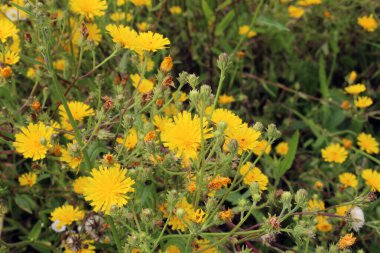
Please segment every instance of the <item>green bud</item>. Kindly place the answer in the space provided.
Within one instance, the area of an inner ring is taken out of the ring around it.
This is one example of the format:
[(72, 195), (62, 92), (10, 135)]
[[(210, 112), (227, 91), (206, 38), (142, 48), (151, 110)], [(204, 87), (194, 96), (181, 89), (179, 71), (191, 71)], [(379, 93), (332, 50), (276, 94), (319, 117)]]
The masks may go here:
[(189, 74), (187, 77), (187, 81), (192, 88), (195, 89), (198, 85), (200, 81), (199, 82), (199, 77), (194, 74)]
[(210, 86), (206, 85), (202, 85), (200, 88), (200, 97), (201, 99), (205, 104), (209, 102), (210, 100), (211, 93), (212, 91)]
[(188, 77), (189, 74), (187, 72), (183, 71), (179, 74), (179, 75), (177, 79), (179, 81), (180, 85), (181, 86), (185, 85), (187, 81)]
[(256, 122), (253, 126), (252, 128), (257, 131), (260, 131), (261, 132), (264, 128), (263, 124), (260, 122)]
[(267, 132), (268, 138), (273, 140), (277, 139), (281, 137), (281, 132), (277, 130), (276, 125), (272, 123), (268, 125)]
[(232, 153), (236, 153), (237, 152), (239, 148), (239, 144), (237, 140), (233, 139), (231, 139), (227, 146), (228, 146), (228, 150)]
[(306, 205), (307, 201), (307, 191), (304, 189), (299, 189), (296, 193), (295, 197), (295, 201), (298, 206), (302, 207)]
[(194, 89), (195, 90), (191, 90), (189, 94), (189, 99), (194, 107), (198, 106), (199, 98), (200, 100), (200, 95), (199, 91)]
[(181, 218), (179, 219), (183, 218), (186, 213), (186, 212), (183, 208), (179, 208), (175, 211), (177, 212), (175, 213), (177, 217)]
[(40, 144), (44, 146), (47, 145), (47, 141), (46, 138), (42, 137), (41, 139), (40, 137)]
[(216, 134), (214, 135), (218, 136), (222, 136), (224, 135), (224, 131), (225, 131), (227, 127), (227, 123), (223, 121), (222, 121), (218, 123), (217, 126)]
[(100, 129), (98, 132), (97, 137), (100, 140), (106, 140), (113, 139), (115, 136), (116, 135), (104, 129)]
[(227, 53), (224, 53), (220, 54), (217, 60), (217, 66), (221, 71), (225, 71), (228, 68), (229, 64), (229, 57)]
[(282, 203), (284, 208), (286, 209), (290, 209), (291, 207), (292, 194), (288, 191), (284, 191), (286, 192), (283, 192), (281, 196), (280, 201)]

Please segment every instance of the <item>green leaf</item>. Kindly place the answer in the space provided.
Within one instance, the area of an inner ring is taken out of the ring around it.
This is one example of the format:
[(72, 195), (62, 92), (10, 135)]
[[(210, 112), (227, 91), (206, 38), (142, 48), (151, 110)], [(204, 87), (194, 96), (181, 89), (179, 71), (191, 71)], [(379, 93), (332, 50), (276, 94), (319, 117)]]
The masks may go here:
[(27, 195), (24, 194), (20, 195), (16, 195), (15, 197), (15, 201), (16, 205), (22, 209), (23, 210), (31, 214), (32, 214), (32, 209), (33, 211), (36, 207), (36, 203)]
[(37, 240), (39, 238), (43, 225), (42, 221), (38, 221), (33, 227), (31, 231), (30, 231), (28, 235), (28, 239), (32, 240), (33, 241)]
[(235, 11), (233, 10), (231, 10), (222, 20), (217, 26), (215, 32), (217, 36), (221, 36), (226, 28), (231, 22), (235, 16)]
[(217, 11), (223, 10), (229, 5), (232, 3), (232, 0), (227, 0), (225, 1), (218, 6), (216, 10)]
[(202, 0), (202, 9), (205, 15), (207, 20), (212, 23), (216, 21), (215, 20), (216, 18), (214, 13), (210, 7), (207, 2), (207, 0)]
[(257, 24), (268, 27), (269, 28), (273, 28), (279, 31), (290, 31), (286, 26), (276, 20), (267, 17), (261, 16), (257, 18)]
[(277, 169), (274, 174), (277, 183), (281, 177), (290, 169), (294, 161), (296, 154), (298, 146), (299, 137), (299, 133), (298, 131), (294, 133), (289, 143), (289, 149), (287, 154), (283, 160), (280, 163)]

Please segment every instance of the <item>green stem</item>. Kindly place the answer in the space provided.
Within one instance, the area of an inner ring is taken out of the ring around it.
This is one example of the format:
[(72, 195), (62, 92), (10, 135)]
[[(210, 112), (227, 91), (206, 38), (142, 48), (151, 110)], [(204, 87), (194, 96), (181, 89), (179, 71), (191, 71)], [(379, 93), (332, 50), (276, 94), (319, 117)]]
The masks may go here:
[(123, 252), (122, 249), (120, 239), (117, 231), (112, 217), (108, 215), (107, 214), (106, 219), (109, 224), (110, 225), (113, 238), (117, 247), (118, 253), (122, 253)]

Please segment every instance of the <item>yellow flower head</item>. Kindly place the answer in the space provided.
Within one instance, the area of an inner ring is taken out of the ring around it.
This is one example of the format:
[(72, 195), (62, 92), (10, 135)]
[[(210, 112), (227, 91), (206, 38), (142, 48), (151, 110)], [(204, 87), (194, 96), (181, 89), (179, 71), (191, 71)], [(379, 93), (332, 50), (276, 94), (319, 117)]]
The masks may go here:
[(36, 184), (37, 179), (37, 175), (35, 173), (29, 172), (30, 173), (25, 173), (21, 175), (18, 179), (20, 186), (29, 186), (31, 187)]
[(359, 82), (359, 84), (351, 85), (345, 88), (345, 91), (350, 94), (355, 95), (359, 94), (365, 91), (366, 91), (366, 86), (364, 84), (360, 84)]
[(122, 47), (133, 50), (136, 49), (137, 43), (137, 32), (128, 26), (126, 26), (110, 24), (106, 28), (107, 32), (111, 35), (113, 42), (121, 44)]
[(243, 180), (245, 184), (250, 185), (255, 182), (259, 184), (259, 190), (262, 191), (266, 190), (268, 185), (269, 181), (268, 177), (264, 174), (263, 174), (259, 168), (255, 167), (249, 162), (248, 162), (240, 168), (239, 172), (244, 178)]
[(193, 252), (200, 251), (198, 252), (209, 253), (217, 253), (219, 252), (217, 248), (218, 247), (212, 246), (214, 247), (209, 247), (210, 245), (210, 241), (206, 239), (197, 239), (192, 243), (193, 247)]
[(239, 127), (242, 123), (242, 119), (238, 116), (229, 110), (225, 109), (217, 109), (213, 112), (212, 116), (211, 121), (217, 125), (218, 124), (221, 122), (227, 123), (226, 124), (228, 129), (229, 128), (234, 128)]
[(67, 65), (66, 60), (64, 59), (60, 59), (55, 61), (54, 60), (53, 65), (54, 69), (61, 71), (65, 70)]
[[(86, 117), (95, 115), (94, 114), (94, 110), (89, 106), (88, 105), (78, 101), (69, 101), (68, 104), (69, 109), (74, 119), (74, 120), (79, 121), (85, 118)], [(67, 121), (69, 120), (68, 116), (65, 109), (63, 105), (60, 105), (59, 108), (59, 114), (61, 118)]]
[(276, 153), (280, 155), (281, 156), (285, 156), (288, 152), (289, 148), (289, 144), (286, 142), (281, 142), (278, 144), (277, 145), (275, 149)]
[(73, 185), (73, 189), (75, 193), (83, 195), (84, 194), (84, 190), (88, 182), (89, 177), (82, 176), (74, 180)]
[(218, 217), (222, 220), (225, 221), (229, 220), (227, 221), (232, 221), (233, 216), (234, 214), (232, 210), (233, 209), (229, 209), (225, 211), (221, 211), (218, 213)]
[(200, 123), (200, 119), (198, 115), (192, 116), (190, 112), (184, 111), (174, 116), (174, 121), (171, 125), (166, 127), (164, 131), (161, 132), (161, 139), (165, 147), (167, 147), (170, 151), (175, 152), (177, 157), (181, 157), (183, 156), (186, 160), (190, 158), (194, 160), (197, 156), (200, 146), (201, 142), (201, 134), (203, 130), (203, 139), (208, 139), (212, 137), (211, 128), (208, 128), (206, 119), (204, 119), (203, 125), (203, 129), (201, 129)]
[(54, 222), (59, 221), (57, 225), (57, 228), (61, 228), (63, 226), (69, 225), (73, 223), (74, 221), (78, 221), (82, 220), (84, 216), (84, 212), (82, 211), (77, 207), (75, 207), (71, 205), (66, 204), (64, 205), (56, 208), (51, 214), (50, 220)]
[(340, 206), (336, 208), (336, 212), (335, 214), (342, 216), (346, 216), (348, 211), (354, 206), (351, 205), (348, 205), (344, 206)]
[(168, 56), (164, 58), (160, 65), (160, 70), (163, 72), (170, 72), (173, 66), (173, 60), (171, 56)]
[(63, 162), (67, 163), (71, 169), (76, 169), (76, 168), (80, 169), (80, 167), (82, 160), (82, 155), (79, 150), (79, 146), (75, 143), (69, 143), (66, 149), (61, 149), (61, 155), (60, 160)]
[(163, 37), (163, 35), (158, 33), (154, 33), (151, 31), (147, 31), (149, 32), (145, 32), (139, 33), (139, 34), (137, 38), (137, 43), (136, 48), (137, 46), (137, 52), (146, 51), (156, 52), (157, 50), (164, 49), (170, 44), (170, 42), (168, 38)]
[(110, 19), (116, 22), (124, 21), (125, 20), (130, 21), (131, 17), (131, 15), (129, 12), (127, 15), (123, 12), (115, 12), (110, 15)]
[(318, 5), (322, 3), (322, 0), (299, 0), (298, 3), (301, 6), (305, 6), (305, 7), (314, 5)]
[(152, 0), (129, 0), (136, 6), (141, 6), (139, 7), (144, 6), (151, 7), (152, 5)]
[(45, 158), (48, 149), (52, 147), (50, 143), (51, 137), (53, 133), (53, 128), (45, 126), (42, 122), (36, 123), (38, 124), (29, 123), (28, 127), (22, 127), (21, 132), (15, 135), (16, 140), (13, 144), (17, 152), (22, 153), (25, 158), (31, 158), (35, 161)]
[(92, 169), (91, 173), (91, 177), (88, 178), (88, 182), (84, 188), (84, 196), (86, 201), (89, 201), (91, 206), (93, 206), (95, 212), (101, 211), (108, 215), (113, 206), (121, 207), (128, 203), (129, 196), (127, 196), (127, 193), (135, 191), (132, 187), (135, 181), (130, 178), (126, 176), (126, 170), (121, 168), (119, 164), (116, 164), (112, 167), (108, 168), (101, 166), (97, 169)]
[(155, 115), (153, 119), (153, 123), (158, 129), (158, 130), (162, 132), (163, 131), (173, 123), (173, 120), (170, 118), (165, 116)]
[(343, 185), (343, 186), (347, 187), (351, 187), (356, 188), (358, 183), (357, 176), (351, 173), (346, 172), (339, 175), (339, 180)]
[(372, 191), (375, 191), (380, 192), (380, 173), (374, 170), (370, 169), (364, 169), (361, 175), (363, 179), (365, 179), (367, 185), (370, 186)]
[(169, 12), (173, 15), (178, 15), (182, 13), (182, 10), (180, 6), (173, 6), (169, 8)]
[(357, 23), (365, 30), (369, 32), (374, 32), (375, 30), (378, 26), (378, 22), (374, 19), (373, 15), (369, 15), (371, 16), (362, 16), (357, 19)]
[(217, 191), (223, 188), (223, 187), (227, 187), (231, 182), (231, 179), (227, 177), (223, 177), (219, 175), (218, 175), (210, 181), (207, 186), (208, 189), (212, 191)]
[(228, 146), (232, 140), (236, 140), (236, 141), (238, 145), (238, 154), (242, 154), (243, 151), (253, 151), (259, 143), (258, 138), (259, 138), (261, 134), (260, 132), (255, 130), (251, 127), (248, 127), (248, 125), (244, 123), (238, 127), (226, 129), (226, 134), (224, 147), (222, 147), (226, 150), (228, 150)]
[(128, 133), (127, 137), (126, 137), (124, 141), (124, 138), (118, 138), (116, 139), (117, 143), (121, 144), (125, 144), (124, 145), (127, 150), (131, 150), (132, 149), (136, 146), (138, 142), (138, 138), (137, 133), (135, 128), (131, 128)]
[(232, 96), (226, 95), (228, 94), (222, 94), (224, 95), (220, 95), (218, 101), (219, 104), (224, 105), (230, 104), (235, 101), (234, 97)]
[(243, 35), (249, 38), (251, 38), (257, 35), (257, 33), (249, 28), (251, 27), (247, 25), (244, 25), (239, 27), (239, 35)]
[(308, 208), (306, 208), (310, 211), (318, 211), (323, 210), (325, 209), (325, 205), (323, 201), (322, 200), (314, 199), (313, 199), (308, 201)]
[(365, 96), (361, 96), (357, 98), (354, 102), (356, 107), (361, 108), (366, 108), (372, 105), (373, 104), (373, 100), (369, 97)]
[(178, 247), (174, 245), (169, 245), (166, 249), (164, 253), (181, 253), (180, 249)]
[(338, 248), (342, 250), (347, 248), (353, 245), (356, 241), (356, 237), (354, 237), (353, 233), (349, 233), (351, 234), (346, 234), (342, 237), (340, 239), (337, 245), (338, 245)]
[(351, 71), (347, 78), (348, 83), (351, 84), (356, 80), (357, 76), (357, 72), (355, 71)]
[(291, 5), (291, 6), (288, 7), (288, 12), (290, 17), (298, 19), (299, 18), (303, 16), (304, 14), (304, 8)]
[(268, 140), (267, 142), (264, 138), (263, 140), (259, 141), (255, 147), (253, 149), (253, 153), (257, 155), (257, 156), (261, 155), (265, 153), (265, 154), (269, 154), (271, 150), (271, 145), (268, 144)]
[(316, 229), (322, 232), (327, 232), (331, 231), (333, 227), (332, 226), (330, 222), (323, 216), (319, 216), (317, 217), (318, 223), (316, 225)]
[(80, 46), (82, 40), (85, 39), (88, 41), (92, 41), (95, 45), (98, 45), (100, 42), (102, 38), (101, 32), (97, 25), (94, 23), (87, 23), (86, 26), (88, 32), (88, 36), (89, 37), (85, 38), (82, 37), (81, 28), (82, 27), (77, 24), (72, 27), (73, 33), (72, 41), (74, 45)]
[(138, 23), (137, 26), (136, 24), (138, 31), (143, 32), (147, 30), (148, 30), (149, 26), (150, 25), (146, 22), (140, 22), (142, 23)]
[(132, 74), (130, 77), (132, 81), (133, 86), (139, 90), (140, 92), (144, 94), (149, 92), (153, 90), (154, 84), (153, 82), (147, 79), (143, 78), (141, 78), (139, 74)]
[[(13, 65), (17, 63), (20, 59), (19, 52), (17, 51), (8, 50), (5, 55), (5, 64), (9, 65)], [(4, 54), (0, 53), (0, 61), (4, 60), (3, 59), (3, 55)]]
[(379, 152), (379, 144), (375, 138), (370, 134), (362, 133), (360, 133), (357, 138), (358, 144), (361, 150), (362, 150), (369, 154), (378, 154)]
[(0, 18), (0, 39), (2, 43), (5, 43), (7, 39), (7, 38), (11, 37), (19, 31), (15, 25), (9, 20), (7, 18), (1, 17)]
[(321, 150), (322, 156), (324, 160), (324, 161), (329, 162), (343, 163), (346, 159), (348, 155), (348, 153), (346, 149), (339, 144), (334, 143), (332, 144), (331, 144), (327, 147), (326, 148)]
[(92, 19), (96, 16), (103, 16), (105, 13), (106, 8), (107, 10), (107, 2), (104, 0), (71, 0), (69, 1), (70, 9), (73, 13), (85, 16), (87, 18)]

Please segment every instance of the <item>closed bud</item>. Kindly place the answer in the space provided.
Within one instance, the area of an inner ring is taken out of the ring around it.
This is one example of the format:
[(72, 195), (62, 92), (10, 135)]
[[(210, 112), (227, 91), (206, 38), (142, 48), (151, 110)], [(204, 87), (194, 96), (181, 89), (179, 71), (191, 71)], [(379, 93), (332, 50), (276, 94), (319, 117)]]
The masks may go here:
[(281, 196), (280, 201), (283, 205), (284, 209), (290, 209), (291, 207), (292, 194), (288, 191), (284, 191), (286, 192), (283, 192)]
[(186, 72), (184, 71), (180, 73), (177, 79), (179, 82), (181, 87), (182, 86), (185, 84), (186, 84), (188, 77), (189, 74)]
[(217, 136), (221, 136), (223, 135), (225, 130), (227, 127), (227, 123), (223, 121), (219, 122), (217, 125), (217, 129), (215, 135)]
[(47, 145), (47, 139), (43, 137), (41, 138), (40, 139), (40, 144), (44, 146)]
[(227, 68), (229, 64), (229, 57), (227, 53), (223, 53), (221, 54), (220, 54), (218, 58), (217, 63), (218, 68), (222, 71), (225, 71)]
[(178, 208), (175, 213), (178, 218), (182, 219), (186, 213), (186, 211), (182, 208)]
[(211, 92), (211, 87), (207, 85), (202, 85), (200, 88), (200, 97), (202, 101), (206, 103), (210, 101)]
[(235, 139), (231, 139), (227, 146), (228, 146), (228, 150), (232, 153), (236, 153), (237, 152), (239, 148), (239, 144), (237, 140)]
[(281, 132), (277, 130), (276, 125), (272, 123), (268, 125), (267, 132), (268, 138), (273, 140), (277, 139), (281, 137)]
[(251, 196), (256, 195), (254, 194), (259, 194), (260, 196), (260, 192), (259, 185), (257, 182), (253, 182), (251, 185), (250, 183), (249, 190), (251, 194)]
[(257, 122), (253, 125), (253, 129), (257, 131), (260, 131), (261, 132), (264, 128), (263, 124), (261, 122)]
[(304, 189), (299, 189), (296, 193), (295, 197), (295, 201), (298, 206), (303, 207), (307, 202), (307, 191)]
[(199, 102), (200, 95), (199, 91), (194, 89), (195, 90), (191, 90), (189, 94), (189, 98), (193, 105), (196, 106), (198, 105), (198, 100)]
[(199, 82), (199, 77), (194, 74), (188, 74), (187, 79), (187, 81), (192, 88), (194, 89), (198, 86)]

